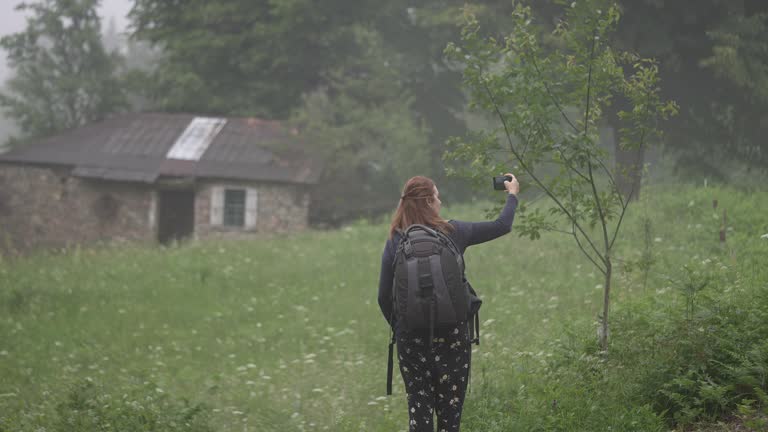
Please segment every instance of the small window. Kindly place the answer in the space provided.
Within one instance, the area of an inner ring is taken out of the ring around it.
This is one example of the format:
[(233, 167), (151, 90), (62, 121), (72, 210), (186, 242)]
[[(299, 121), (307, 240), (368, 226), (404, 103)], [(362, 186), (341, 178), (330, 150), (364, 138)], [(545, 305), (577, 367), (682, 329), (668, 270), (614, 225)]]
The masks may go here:
[(224, 211), (223, 224), (227, 226), (236, 226), (240, 227), (244, 226), (245, 220), (246, 196), (246, 191), (242, 189), (226, 189), (224, 199)]

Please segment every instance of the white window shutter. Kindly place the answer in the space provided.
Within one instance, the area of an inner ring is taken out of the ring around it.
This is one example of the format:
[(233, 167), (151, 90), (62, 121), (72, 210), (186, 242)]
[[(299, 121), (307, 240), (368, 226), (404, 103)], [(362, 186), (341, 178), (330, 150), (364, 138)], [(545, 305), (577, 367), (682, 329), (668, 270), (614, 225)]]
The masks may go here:
[(211, 225), (219, 226), (223, 224), (224, 200), (224, 188), (217, 186), (211, 187), (211, 197), (210, 220)]
[(245, 227), (248, 228), (255, 228), (256, 224), (257, 217), (258, 199), (257, 189), (253, 188), (248, 188), (246, 194)]
[(148, 222), (149, 228), (155, 228), (156, 224), (157, 206), (158, 193), (154, 189), (150, 193), (150, 202), (148, 218)]

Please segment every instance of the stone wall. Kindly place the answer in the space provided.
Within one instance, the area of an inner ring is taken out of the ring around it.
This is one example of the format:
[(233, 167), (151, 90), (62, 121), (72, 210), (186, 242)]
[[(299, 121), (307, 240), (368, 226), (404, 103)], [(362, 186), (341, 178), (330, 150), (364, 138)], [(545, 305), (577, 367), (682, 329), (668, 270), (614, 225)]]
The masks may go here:
[[(230, 181), (199, 181), (196, 192), (195, 215), (195, 237), (201, 239), (214, 237), (218, 238), (241, 237), (258, 234), (279, 233), (305, 230), (308, 226), (309, 192), (307, 186), (299, 185), (272, 183), (261, 183)], [(231, 227), (211, 224), (211, 207), (212, 191), (213, 187), (252, 188), (257, 191), (257, 201), (256, 222), (254, 228)]]
[(151, 186), (128, 183), (97, 181), (72, 177), (68, 168), (49, 168), (7, 164), (0, 164), (0, 252), (24, 252), (39, 248), (61, 247), (105, 241), (154, 241), (156, 236), (154, 222), (154, 196)]
[[(149, 243), (157, 243), (156, 185), (94, 180), (71, 177), (69, 168), (52, 168), (5, 164), (0, 164), (0, 253), (31, 251), (35, 249), (65, 247), (77, 244), (90, 244), (103, 241), (110, 242), (135, 241)], [(309, 192), (306, 186), (285, 184), (198, 180), (195, 184), (195, 239), (218, 238), (240, 238), (266, 234), (300, 231), (308, 227)], [(257, 191), (256, 224), (252, 228), (231, 227), (211, 224), (211, 191), (215, 187), (251, 188)]]

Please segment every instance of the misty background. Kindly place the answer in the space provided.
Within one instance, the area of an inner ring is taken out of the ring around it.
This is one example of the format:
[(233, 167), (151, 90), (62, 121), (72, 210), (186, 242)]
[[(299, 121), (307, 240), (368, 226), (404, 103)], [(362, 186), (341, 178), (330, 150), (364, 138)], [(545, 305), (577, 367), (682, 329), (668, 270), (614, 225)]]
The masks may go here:
[[(121, 33), (125, 31), (128, 25), (127, 15), (132, 7), (132, 0), (103, 0), (99, 8), (99, 14), (102, 20), (102, 30), (108, 30), (110, 22), (114, 22), (116, 30)], [(17, 0), (2, 0), (0, 3), (0, 37), (19, 32), (25, 28), (26, 22), (25, 13), (16, 10), (16, 5), (20, 2)], [(0, 111), (0, 147), (16, 130), (13, 121), (10, 120)], [(7, 65), (7, 54), (4, 50), (1, 55), (0, 68), (0, 82), (4, 86), (7, 79), (10, 78), (12, 71), (10, 71)]]
[[(321, 189), (313, 197), (313, 222), (337, 224), (363, 216), (381, 215), (390, 211), (404, 180), (417, 173), (433, 177), (456, 202), (478, 197), (467, 179), (455, 174), (444, 160), (451, 138), (495, 127), (492, 118), (473, 110), (457, 64), (446, 59), (445, 47), (461, 38), (460, 27), (464, 10), (479, 14), (484, 34), (503, 35), (512, 27), (511, 15), (515, 2), (504, 0), (460, 1), (390, 2), (334, 0), (320, 7), (312, 2), (250, 2), (243, 0), (189, 3), (182, 15), (174, 4), (160, 1), (90, 0), (90, 8), (97, 4), (100, 21), (79, 33), (50, 27), (44, 36), (60, 42), (58, 52), (82, 51), (63, 60), (37, 61), (38, 72), (13, 75), (5, 61), (0, 69), (0, 83), (16, 77), (17, 100), (2, 102), (6, 116), (15, 111), (16, 129), (6, 118), (0, 125), (0, 142), (19, 144), (121, 113), (145, 111), (269, 119), (281, 122), (300, 132), (313, 156), (327, 162)], [(663, 124), (665, 136), (647, 150), (624, 151), (614, 138), (622, 127), (621, 100), (611, 106), (600, 121), (601, 142), (618, 171), (630, 173), (620, 180), (622, 191), (640, 190), (641, 168), (648, 163), (654, 171), (644, 179), (705, 183), (759, 182), (755, 175), (765, 175), (768, 158), (764, 138), (767, 128), (768, 82), (764, 17), (768, 12), (768, 3), (751, 0), (731, 1), (621, 1), (621, 19), (614, 36), (617, 48), (658, 61), (662, 97), (680, 105), (681, 113)], [(24, 13), (13, 10), (17, 0), (2, 2), (2, 37), (26, 31)], [(530, 2), (548, 33), (563, 16), (562, 2), (550, 0)], [(16, 51), (19, 63), (26, 62), (22, 54), (39, 49), (20, 38), (7, 38), (3, 52)], [(73, 97), (72, 86), (88, 99), (89, 109), (74, 110), (61, 100)], [(71, 44), (79, 38), (88, 38), (92, 53)], [(33, 96), (41, 81), (56, 88)], [(56, 70), (55, 63), (75, 66)], [(135, 4), (135, 16), (126, 17)], [(134, 34), (128, 39), (128, 26)]]

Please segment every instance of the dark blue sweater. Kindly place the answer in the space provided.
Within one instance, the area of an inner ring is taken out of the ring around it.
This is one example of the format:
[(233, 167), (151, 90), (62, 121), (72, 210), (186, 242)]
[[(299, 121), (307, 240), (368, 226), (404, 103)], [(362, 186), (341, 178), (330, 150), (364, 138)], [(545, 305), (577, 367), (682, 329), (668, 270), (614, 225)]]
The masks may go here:
[[(452, 220), (448, 221), (457, 229), (449, 234), (463, 256), (466, 249), (470, 246), (486, 242), (502, 236), (510, 231), (518, 201), (515, 195), (509, 194), (507, 198), (506, 204), (498, 218), (494, 221), (482, 222), (468, 222)], [(392, 292), (394, 275), (393, 266), (396, 248), (400, 238), (399, 233), (395, 233), (392, 239), (387, 240), (382, 256), (378, 297), (378, 301), (382, 314), (389, 323), (392, 312)]]

